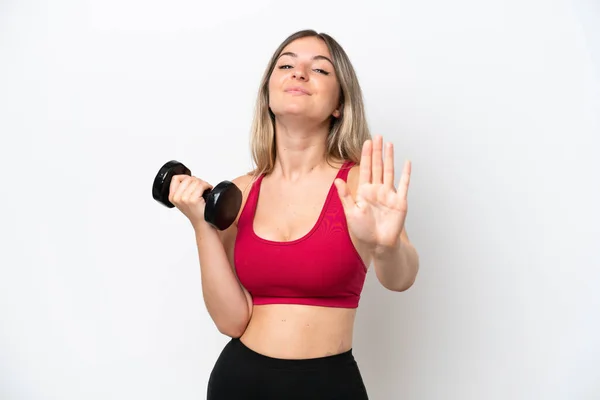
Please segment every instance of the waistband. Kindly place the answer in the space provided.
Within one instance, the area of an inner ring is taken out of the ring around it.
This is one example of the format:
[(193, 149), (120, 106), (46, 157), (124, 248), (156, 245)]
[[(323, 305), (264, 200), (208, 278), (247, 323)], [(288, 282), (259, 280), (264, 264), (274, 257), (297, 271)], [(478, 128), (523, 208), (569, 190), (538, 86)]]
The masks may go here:
[(300, 359), (284, 359), (271, 357), (257, 352), (248, 347), (238, 338), (232, 338), (228, 345), (240, 353), (239, 355), (244, 357), (248, 361), (259, 367), (282, 369), (308, 369), (331, 368), (352, 366), (356, 365), (355, 359), (353, 355), (352, 349), (333, 355), (314, 358)]

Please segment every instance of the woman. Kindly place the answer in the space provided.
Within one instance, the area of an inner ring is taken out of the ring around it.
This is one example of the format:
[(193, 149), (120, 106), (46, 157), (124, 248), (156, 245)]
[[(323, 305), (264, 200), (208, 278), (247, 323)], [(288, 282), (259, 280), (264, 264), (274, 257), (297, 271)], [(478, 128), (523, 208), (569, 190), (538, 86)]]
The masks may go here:
[(384, 148), (381, 136), (371, 139), (365, 119), (361, 90), (351, 63), (341, 46), (328, 35), (309, 30), (298, 32), (287, 38), (274, 53), (262, 80), (253, 124), (252, 149), (256, 170), (232, 180), (243, 192), (242, 208), (234, 224), (223, 232), (215, 230), (203, 219), (204, 205), (201, 193), (212, 186), (197, 177), (175, 176), (172, 180), (169, 200), (188, 217), (194, 228), (199, 256), (203, 296), (208, 311), (220, 332), (232, 338), (223, 350), (211, 374), (208, 386), (208, 400), (235, 399), (367, 399), (367, 392), (352, 353), (353, 324), (368, 266), (373, 265), (378, 280), (389, 290), (404, 291), (414, 283), (418, 268), (418, 256), (408, 239), (404, 226), (406, 216), (410, 163), (405, 164), (398, 189), (394, 188), (393, 146), (388, 143)]

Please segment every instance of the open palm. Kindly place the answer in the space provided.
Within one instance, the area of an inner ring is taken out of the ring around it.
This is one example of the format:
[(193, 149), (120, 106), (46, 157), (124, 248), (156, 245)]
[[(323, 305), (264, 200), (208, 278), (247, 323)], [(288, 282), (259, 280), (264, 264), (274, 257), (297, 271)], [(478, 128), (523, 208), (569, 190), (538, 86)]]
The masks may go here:
[(400, 235), (404, 226), (407, 213), (407, 196), (411, 170), (411, 161), (406, 161), (397, 189), (394, 185), (394, 166), (393, 145), (388, 143), (385, 150), (385, 161), (383, 157), (383, 140), (381, 136), (377, 136), (372, 140), (366, 141), (363, 146), (359, 170), (359, 180), (355, 198), (353, 199), (346, 183), (340, 179), (336, 180), (336, 184), (344, 209), (350, 232), (358, 240), (373, 250), (391, 248), (400, 245)]

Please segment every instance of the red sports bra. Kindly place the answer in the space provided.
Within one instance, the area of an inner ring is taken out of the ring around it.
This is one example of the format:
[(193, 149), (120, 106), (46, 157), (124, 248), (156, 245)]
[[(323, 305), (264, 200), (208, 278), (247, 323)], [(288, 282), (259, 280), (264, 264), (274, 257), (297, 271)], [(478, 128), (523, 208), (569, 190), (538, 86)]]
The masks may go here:
[[(358, 306), (366, 275), (367, 268), (355, 248), (349, 235), (344, 211), (333, 181), (317, 222), (305, 236), (291, 241), (270, 241), (257, 236), (253, 228), (254, 217), (263, 174), (253, 184), (239, 219), (234, 251), (234, 263), (239, 280), (252, 296), (254, 305), (275, 304), (300, 304), (320, 306), (354, 308)], [(335, 176), (346, 181), (348, 173), (354, 162), (346, 162)]]

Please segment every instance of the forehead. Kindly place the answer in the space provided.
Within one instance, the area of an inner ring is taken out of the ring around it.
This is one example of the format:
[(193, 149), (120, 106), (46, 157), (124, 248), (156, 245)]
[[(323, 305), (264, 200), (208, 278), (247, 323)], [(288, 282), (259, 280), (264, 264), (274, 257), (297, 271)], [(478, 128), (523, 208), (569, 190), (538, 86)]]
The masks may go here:
[(306, 57), (323, 56), (331, 58), (331, 55), (327, 46), (325, 42), (321, 39), (317, 37), (306, 37), (297, 39), (290, 43), (282, 50), (282, 54), (287, 52), (291, 52), (296, 54), (300, 57)]

